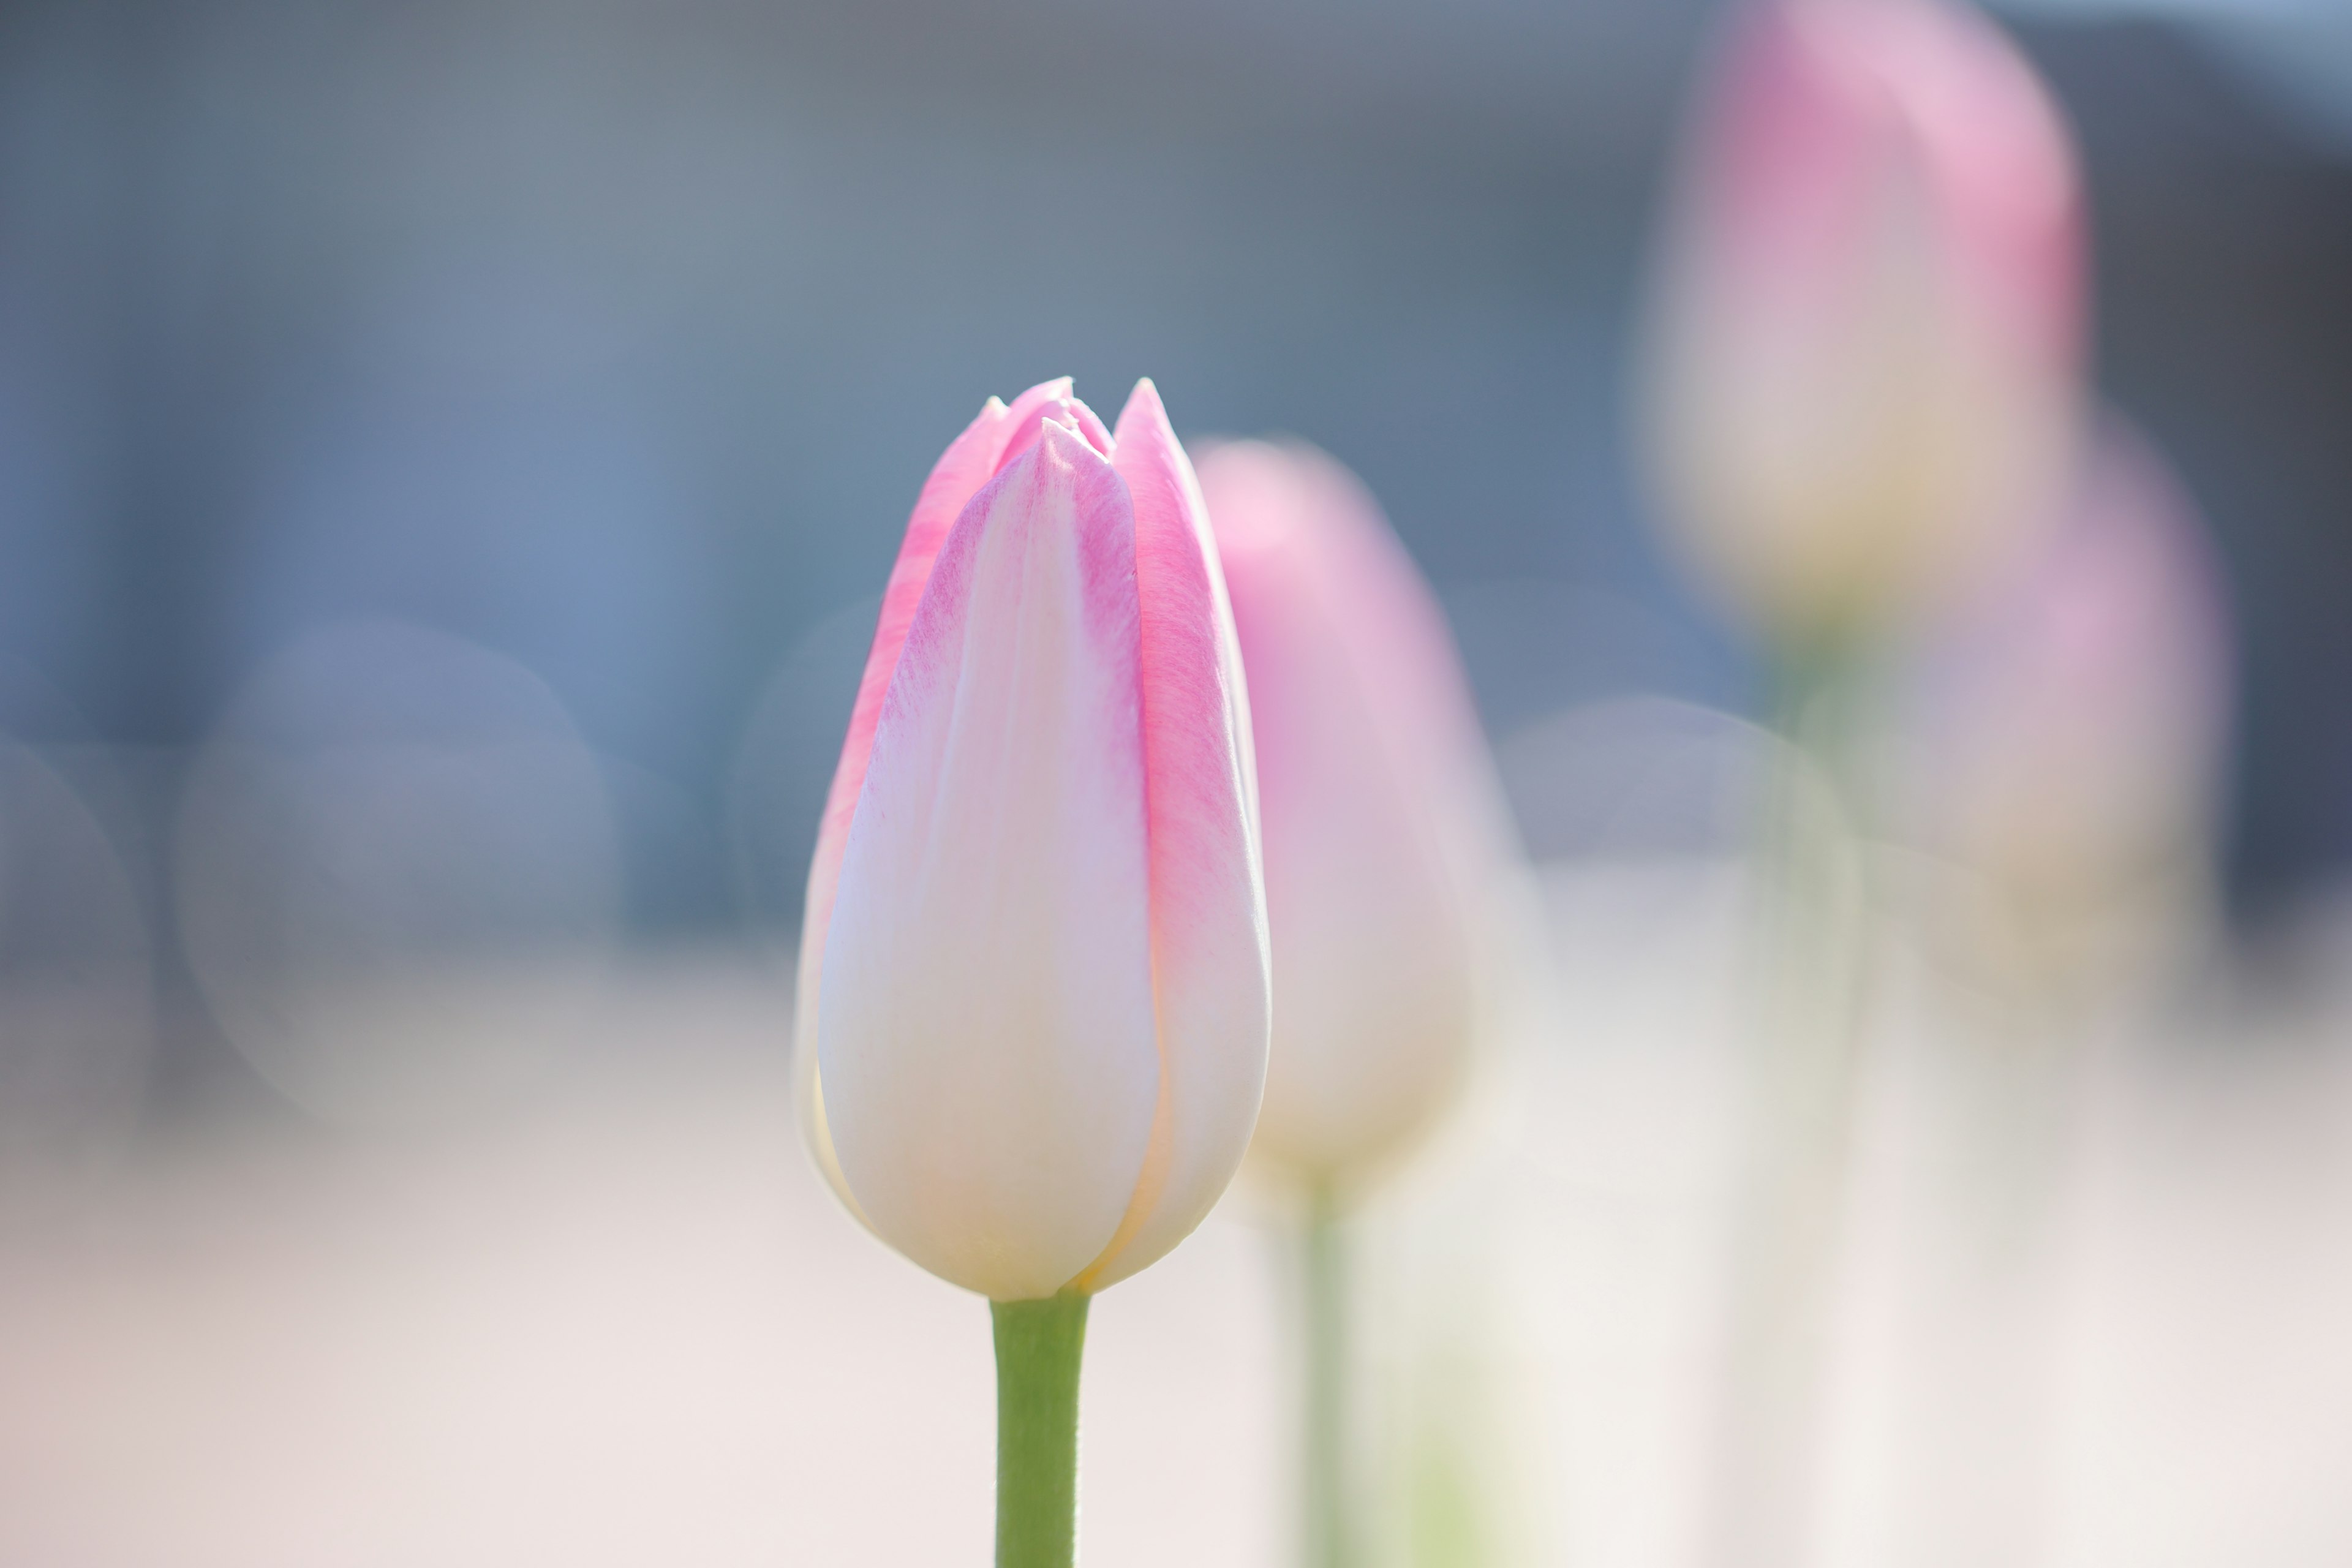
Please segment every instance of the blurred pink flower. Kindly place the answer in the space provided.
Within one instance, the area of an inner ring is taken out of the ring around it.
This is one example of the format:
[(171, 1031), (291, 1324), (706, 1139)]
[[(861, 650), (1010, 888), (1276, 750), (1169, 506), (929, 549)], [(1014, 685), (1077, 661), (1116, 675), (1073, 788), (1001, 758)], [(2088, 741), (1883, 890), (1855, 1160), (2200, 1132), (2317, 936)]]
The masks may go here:
[(1514, 860), (1496, 784), (1452, 640), (1430, 591), (1361, 485), (1332, 458), (1306, 447), (1241, 443), (1208, 450), (1200, 470), (1230, 589), (1250, 686), (1264, 815), (1266, 885), (1276, 994), (1272, 1059), (1253, 1160), (1307, 1183), (1349, 1182), (1402, 1152), (1445, 1110), (1496, 1008), (1506, 884)]
[(988, 406), (943, 457), (918, 500), (892, 579), (812, 865), (800, 974), (802, 1100), (813, 1151), (842, 1197), (879, 1237), (937, 1275), (1002, 1301), (1100, 1289), (1153, 1262), (1192, 1231), (1225, 1188), (1247, 1145), (1261, 1092), (1268, 1027), (1267, 954), (1246, 701), (1231, 618), (1192, 470), (1148, 380), (1109, 433), (1062, 380)]
[(1901, 802), (1912, 837), (1987, 878), (2010, 919), (2032, 940), (2070, 940), (2085, 924), (2166, 913), (2204, 868), (2225, 757), (2231, 664), (2225, 595), (2216, 561), (2195, 508), (2153, 448), (2117, 424), (2103, 429), (2043, 545), (1991, 585), (1948, 632), (1925, 652), (1912, 690)]
[(1995, 26), (1968, 8), (1937, 0), (1754, 0), (1736, 6), (1686, 150), (1655, 299), (1644, 416), (1660, 497), (1696, 566), (1773, 637), (1800, 639), (1853, 635), (1958, 593), (2010, 544), (2041, 491), (2063, 473), (2075, 422), (2084, 323), (2084, 242), (2077, 175), (2067, 130), (2030, 67)]

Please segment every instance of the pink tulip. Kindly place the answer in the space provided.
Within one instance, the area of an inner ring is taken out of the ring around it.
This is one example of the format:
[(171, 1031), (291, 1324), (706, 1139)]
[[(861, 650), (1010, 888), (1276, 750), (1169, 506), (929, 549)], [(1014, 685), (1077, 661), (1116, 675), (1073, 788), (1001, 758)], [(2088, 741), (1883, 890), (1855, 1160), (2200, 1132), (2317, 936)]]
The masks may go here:
[(1334, 460), (1310, 448), (1244, 442), (1210, 450), (1201, 467), (1250, 680), (1265, 830), (1265, 874), (1276, 992), (1273, 1051), (1253, 1161), (1311, 1185), (1343, 1184), (1393, 1158), (1446, 1109), (1496, 1016), (1504, 889), (1513, 861), (1497, 789), (1454, 646), (1430, 591), (1362, 487)]
[(1937, 0), (1749, 0), (1737, 8), (1689, 143), (1660, 279), (1646, 394), (1653, 468), (1670, 520), (1700, 571), (1774, 637), (1802, 641), (1848, 636), (1958, 594), (2002, 553), (2066, 468), (2075, 420), (2084, 310), (2081, 196), (2067, 131), (2030, 67), (1995, 26), (1968, 8)]
[(1226, 1186), (1246, 1147), (1261, 1094), (1268, 1029), (1267, 954), (1246, 701), (1229, 609), (1192, 469), (1150, 382), (1139, 383), (1112, 436), (1061, 380), (987, 407), (941, 458), (916, 505), (885, 604), (815, 851), (806, 908), (798, 1005), (805, 1120), (815, 1157), (842, 1197), (876, 1234), (936, 1275), (1003, 1302), (1098, 1289), (1151, 1263), (1191, 1232)]
[(2078, 946), (2098, 925), (2166, 913), (2210, 842), (2227, 734), (2231, 656), (2221, 578), (2200, 518), (2160, 458), (2140, 438), (2115, 424), (2104, 431), (2042, 546), (1996, 581), (1924, 656), (1912, 685), (1902, 807), (1910, 835), (1986, 879), (2022, 936)]

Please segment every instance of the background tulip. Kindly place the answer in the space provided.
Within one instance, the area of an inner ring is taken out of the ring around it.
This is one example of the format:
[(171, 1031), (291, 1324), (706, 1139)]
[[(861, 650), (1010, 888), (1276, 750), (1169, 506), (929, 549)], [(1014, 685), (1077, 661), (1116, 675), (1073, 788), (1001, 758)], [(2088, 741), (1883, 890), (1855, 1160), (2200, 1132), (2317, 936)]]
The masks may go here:
[(1669, 522), (1699, 571), (1780, 644), (1851, 638), (1960, 590), (2041, 510), (2032, 501), (2062, 474), (2074, 418), (2083, 308), (2080, 199), (2069, 142), (2049, 97), (2001, 32), (1970, 10), (1933, 0), (1762, 0), (1736, 11), (1689, 142), (1654, 304), (1645, 410), (1651, 466)]
[(1200, 467), (1249, 676), (1264, 818), (1266, 887), (1277, 994), (1272, 1058), (1252, 1160), (1302, 1184), (1349, 1184), (1411, 1145), (1447, 1107), (1501, 1004), (1504, 889), (1514, 860), (1499, 794), (1457, 657), (1437, 605), (1368, 493), (1338, 462), (1309, 447), (1247, 442), (1206, 452)]
[(2008, 939), (2000, 948), (2047, 983), (2088, 962), (2082, 977), (2191, 922), (2207, 881), (2228, 724), (2231, 665), (2226, 611), (2216, 558), (2195, 508), (2156, 451), (2119, 422), (2109, 421), (2086, 459), (2042, 547), (2011, 566), (1921, 657), (1908, 681), (1895, 805), (1905, 835), (1979, 877), (1992, 897)]
[(1225, 596), (1189, 465), (1149, 381), (1139, 384), (1112, 436), (1060, 380), (987, 408), (942, 458), (918, 501), (886, 600), (811, 871), (798, 998), (806, 1121), (819, 1164), (875, 1233), (937, 1275), (1002, 1301), (1097, 1289), (1150, 1263), (1191, 1232), (1222, 1192), (1245, 1149), (1263, 1083), (1269, 992), (1246, 705)]
[(1307, 447), (1239, 443), (1209, 451), (1201, 468), (1252, 689), (1277, 1005), (1266, 1092), (1251, 1160), (1304, 1204), (1300, 1252), (1305, 1346), (1303, 1505), (1307, 1561), (1319, 1568), (1343, 1568), (1356, 1560), (1360, 1494), (1349, 1476), (1351, 1339), (1339, 1213), (1365, 1179), (1413, 1145), (1454, 1100), (1481, 1039), (1495, 1031), (1507, 963), (1512, 855), (1500, 800), (1455, 651), (1433, 597), (1364, 489), (1334, 460)]
[(2033, 549), (2006, 569), (1902, 672), (1884, 778), (1893, 838), (1929, 852), (1886, 861), (1937, 965), (1920, 975), (1921, 995), (1950, 994), (1952, 1005), (1918, 1009), (1928, 1026), (1884, 1039), (1877, 1133), (1862, 1188), (1872, 1195), (1853, 1256), (1871, 1258), (1882, 1394), (1869, 1445), (1887, 1487), (1886, 1505), (1859, 1558), (1893, 1568), (2046, 1561), (2061, 1463), (2054, 1383), (2069, 1313), (2065, 1238), (2084, 1194), (2078, 1173), (2097, 1145), (2085, 1114), (2132, 1017), (2190, 973), (2210, 915), (2210, 856), (2225, 737), (2230, 663), (2220, 574), (2196, 511), (2154, 450), (2113, 421), (2102, 430)]
[[(2030, 68), (1992, 23), (1945, 0), (1747, 0), (1734, 9), (1688, 142), (1652, 309), (1643, 414), (1650, 466), (1666, 522), (1695, 569), (1761, 634), (1773, 666), (1777, 723), (1849, 807), (1878, 665), (1897, 634), (1958, 600), (2029, 542), (2073, 462), (2082, 389), (2083, 245), (2077, 174), (2064, 127)], [(1707, 1548), (1711, 1560), (1748, 1566), (1808, 1561), (1814, 1436), (1866, 1021), (1870, 943), (1841, 897), (1850, 847), (1801, 812), (1794, 782), (1775, 789), (1760, 844), (1754, 1030), (1759, 1045), (1739, 1193)]]

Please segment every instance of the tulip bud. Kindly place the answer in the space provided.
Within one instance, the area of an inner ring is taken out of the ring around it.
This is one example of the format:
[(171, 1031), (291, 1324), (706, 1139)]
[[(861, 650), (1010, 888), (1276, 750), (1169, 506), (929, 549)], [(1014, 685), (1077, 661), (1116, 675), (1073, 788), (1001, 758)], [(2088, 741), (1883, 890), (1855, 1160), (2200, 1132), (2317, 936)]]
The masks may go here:
[(1344, 1185), (1409, 1147), (1447, 1107), (1497, 1008), (1511, 850), (1499, 793), (1442, 613), (1371, 499), (1346, 469), (1313, 448), (1241, 442), (1209, 451), (1201, 469), (1251, 683), (1276, 991), (1274, 1044), (1253, 1161), (1308, 1186)]
[(1190, 466), (1150, 382), (1139, 383), (1112, 436), (1061, 380), (987, 407), (942, 458), (917, 503), (889, 587), (811, 868), (799, 982), (802, 1106), (813, 1152), (840, 1195), (877, 1235), (935, 1274), (1003, 1302), (1097, 1289), (1146, 1267), (1190, 1233), (1223, 1190), (1246, 1147), (1262, 1089), (1268, 1026), (1267, 954), (1246, 701), (1225, 593)]
[(2045, 972), (2124, 952), (2180, 921), (2206, 868), (2226, 741), (2230, 653), (2221, 575), (2198, 513), (2158, 455), (2117, 424), (2102, 433), (2042, 546), (1994, 582), (1923, 655), (1908, 684), (1898, 808), (1906, 834), (1982, 879), (2004, 921), (2016, 954)]
[(1687, 149), (1654, 306), (1643, 413), (1654, 479), (1678, 540), (1703, 576), (1783, 647), (1847, 640), (1956, 595), (2009, 549), (2042, 491), (2063, 478), (2076, 419), (2084, 289), (2078, 181), (2066, 130), (2031, 68), (1991, 22), (1943, 0), (1757, 0), (1738, 8)]

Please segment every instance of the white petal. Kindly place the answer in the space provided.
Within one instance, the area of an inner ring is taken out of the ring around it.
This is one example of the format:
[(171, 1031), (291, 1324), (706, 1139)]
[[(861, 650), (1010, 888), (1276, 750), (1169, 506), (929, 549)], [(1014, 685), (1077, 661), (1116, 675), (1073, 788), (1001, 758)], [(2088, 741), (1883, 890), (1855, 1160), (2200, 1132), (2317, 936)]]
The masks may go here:
[(1055, 425), (972, 501), (941, 552), (893, 677), (852, 824), (824, 955), (818, 1036), (825, 1119), (844, 1180), (876, 1232), (935, 1274), (1000, 1300), (1045, 1297), (1072, 1280), (1116, 1233), (1146, 1158), (1160, 1079), (1153, 1003), (1132, 513), (1121, 481), (1081, 438)]

